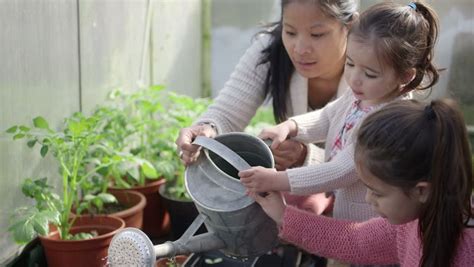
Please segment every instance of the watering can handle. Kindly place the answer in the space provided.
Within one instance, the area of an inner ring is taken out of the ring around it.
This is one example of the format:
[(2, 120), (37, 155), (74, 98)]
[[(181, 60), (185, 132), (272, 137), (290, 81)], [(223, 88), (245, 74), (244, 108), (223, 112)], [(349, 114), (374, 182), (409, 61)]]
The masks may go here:
[(194, 141), (193, 144), (199, 145), (215, 153), (221, 157), (234, 167), (239, 171), (247, 170), (252, 167), (239, 155), (226, 146), (219, 142), (211, 138), (203, 136), (197, 136)]

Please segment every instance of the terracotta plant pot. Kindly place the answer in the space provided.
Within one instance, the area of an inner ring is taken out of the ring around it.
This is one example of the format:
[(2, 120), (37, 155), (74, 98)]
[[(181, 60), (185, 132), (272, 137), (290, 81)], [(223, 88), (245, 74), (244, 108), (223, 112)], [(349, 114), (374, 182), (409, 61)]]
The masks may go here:
[(129, 190), (137, 191), (143, 194), (146, 199), (146, 203), (143, 214), (143, 225), (142, 229), (149, 237), (154, 238), (164, 236), (170, 232), (170, 222), (169, 215), (164, 206), (161, 197), (158, 192), (161, 185), (165, 184), (165, 179), (161, 179), (157, 180), (151, 180), (147, 182), (145, 186), (140, 186), (129, 189), (125, 189), (117, 188), (113, 187), (109, 188), (109, 192), (113, 193), (119, 191), (131, 191)]
[(143, 217), (144, 209), (146, 205), (146, 200), (145, 196), (141, 193), (136, 191), (128, 191), (117, 191), (111, 192), (116, 198), (121, 205), (127, 207), (127, 209), (117, 212), (108, 215), (119, 217), (125, 221), (125, 227), (132, 227), (141, 229), (143, 225)]
[(48, 267), (60, 267), (64, 266), (73, 267), (81, 267), (85, 266), (92, 267), (101, 267), (106, 265), (107, 250), (112, 238), (118, 230), (124, 228), (125, 222), (120, 218), (112, 216), (95, 216), (85, 215), (77, 218), (70, 232), (73, 234), (81, 232), (86, 232), (97, 231), (99, 235), (97, 237), (85, 240), (60, 240), (58, 231), (53, 229), (48, 236), (40, 236), (40, 240), (45, 252), (48, 265)]
[[(171, 265), (171, 259), (167, 258), (161, 258), (157, 260), (155, 266), (158, 267), (171, 267), (175, 265)], [(174, 258), (176, 265), (176, 267), (180, 267), (184, 266), (185, 263), (188, 257), (189, 256), (183, 255), (178, 255)]]

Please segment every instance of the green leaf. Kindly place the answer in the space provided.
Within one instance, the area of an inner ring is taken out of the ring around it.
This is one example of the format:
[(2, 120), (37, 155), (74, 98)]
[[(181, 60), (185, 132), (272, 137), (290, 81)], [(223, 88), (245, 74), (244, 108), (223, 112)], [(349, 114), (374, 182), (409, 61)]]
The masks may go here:
[(77, 207), (76, 212), (76, 214), (83, 214), (81, 213), (85, 210), (88, 210), (90, 206), (89, 203), (90, 202), (83, 202), (79, 204), (79, 207)]
[(93, 205), (97, 207), (100, 212), (103, 208), (103, 203), (101, 199), (97, 197), (92, 200)]
[(117, 201), (117, 200), (114, 195), (107, 193), (101, 193), (96, 196), (102, 200), (102, 202), (107, 203), (116, 203)]
[(45, 157), (48, 151), (49, 147), (47, 145), (43, 145), (40, 151), (41, 156), (44, 157)]
[(139, 172), (138, 168), (132, 167), (134, 168), (131, 168), (127, 170), (127, 174), (136, 181), (138, 182), (140, 177), (139, 176)]
[(47, 211), (43, 211), (41, 212), (42, 216), (46, 217), (49, 222), (53, 224), (58, 225), (60, 222), (60, 213), (57, 211), (53, 211), (49, 210)]
[(49, 129), (49, 125), (48, 123), (43, 117), (39, 116), (33, 119), (33, 123), (36, 128), (45, 129)]
[(13, 140), (21, 139), (21, 138), (25, 137), (25, 134), (21, 133), (19, 133), (13, 136)]
[(37, 233), (40, 235), (46, 235), (49, 231), (49, 221), (48, 217), (41, 213), (38, 213), (34, 215), (32, 219), (32, 224), (35, 231)]
[(32, 139), (34, 140), (30, 140), (27, 142), (27, 146), (30, 148), (33, 148), (37, 141), (36, 139)]
[(50, 188), (50, 187), (47, 183), (47, 179), (48, 178), (44, 177), (42, 178), (41, 178), (34, 180), (34, 184), (39, 187), (43, 189)]
[(86, 122), (82, 121), (77, 122), (75, 121), (70, 121), (68, 125), (68, 128), (71, 132), (73, 136), (77, 136), (81, 135), (81, 133), (85, 131), (87, 127), (86, 124)]
[(95, 236), (91, 233), (80, 232), (82, 233), (78, 233), (74, 235), (69, 235), (67, 239), (70, 240), (84, 240), (93, 238)]
[(16, 132), (18, 128), (18, 126), (13, 126), (9, 128), (5, 131), (8, 133), (11, 133), (12, 134)]
[(23, 219), (18, 221), (14, 224), (10, 226), (8, 230), (13, 234), (13, 238), (15, 242), (19, 244), (23, 244), (27, 243), (37, 236), (36, 235), (33, 225), (30, 223), (28, 223), (28, 219)]
[(91, 194), (88, 194), (83, 197), (84, 201), (89, 201), (93, 200), (96, 196), (95, 196)]
[(175, 176), (175, 166), (169, 161), (161, 161), (157, 163), (156, 167), (159, 172), (168, 180), (170, 180), (174, 178)]
[(152, 85), (151, 87), (150, 85), (150, 90), (158, 92), (159, 91), (163, 90), (165, 87), (162, 85)]
[(22, 188), (21, 189), (23, 194), (29, 197), (33, 198), (36, 191), (36, 186), (32, 179), (28, 178), (27, 179), (26, 178), (22, 184)]
[(156, 170), (150, 162), (146, 161), (144, 161), (141, 166), (144, 174), (147, 178), (158, 178), (158, 174)]
[(19, 127), (21, 131), (26, 132), (27, 132), (31, 129), (30, 128), (25, 126), (21, 126)]

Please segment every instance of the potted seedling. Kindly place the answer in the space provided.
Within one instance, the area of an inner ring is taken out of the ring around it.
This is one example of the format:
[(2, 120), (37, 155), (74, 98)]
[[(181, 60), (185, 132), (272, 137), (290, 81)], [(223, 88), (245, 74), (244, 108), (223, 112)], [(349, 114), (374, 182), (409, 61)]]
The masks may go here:
[[(74, 207), (79, 207), (81, 199), (80, 192), (80, 184), (98, 169), (87, 170), (86, 156), (90, 148), (100, 140), (101, 136), (97, 131), (98, 121), (93, 118), (88, 118), (78, 112), (65, 120), (64, 127), (58, 131), (53, 130), (45, 119), (41, 117), (33, 118), (33, 127), (20, 125), (9, 128), (7, 132), (13, 135), (13, 140), (26, 139), (28, 147), (33, 148), (38, 146), (40, 154), (44, 158), (50, 153), (57, 162), (61, 181), (62, 196), (59, 196), (52, 191), (45, 178), (37, 179), (26, 179), (22, 187), (22, 191), (25, 195), (34, 199), (36, 203), (35, 207), (19, 208), (13, 218), (13, 223), (9, 228), (16, 242), (26, 243), (38, 235), (44, 248), (49, 266), (102, 266), (107, 249), (112, 237), (117, 230), (124, 227), (124, 220), (111, 216), (79, 216), (72, 213)], [(103, 202), (108, 202), (111, 198), (106, 194), (101, 196)]]
[(169, 232), (169, 217), (158, 193), (159, 188), (165, 183), (164, 174), (170, 172), (170, 167), (165, 164), (159, 164), (158, 160), (161, 156), (159, 151), (160, 133), (163, 126), (157, 114), (164, 113), (162, 93), (164, 87), (156, 86), (151, 87), (127, 94), (120, 91), (115, 91), (110, 94), (110, 98), (114, 106), (112, 110), (115, 114), (106, 128), (113, 139), (124, 140), (121, 146), (115, 149), (125, 153), (129, 153), (134, 156), (135, 160), (127, 161), (120, 164), (109, 166), (104, 175), (113, 179), (113, 185), (108, 191), (113, 192), (132, 190), (141, 192), (146, 196), (147, 202), (144, 212), (143, 231), (151, 237), (159, 237)]
[[(125, 112), (117, 107), (101, 106), (94, 112), (93, 117), (100, 121), (101, 127), (100, 133), (102, 137), (100, 143), (96, 144), (87, 156), (90, 167), (98, 170), (93, 175), (88, 177), (81, 185), (84, 193), (84, 200), (81, 204), (81, 208), (93, 213), (99, 213), (112, 214), (125, 220), (127, 227), (131, 227), (142, 228), (143, 222), (143, 214), (147, 200), (145, 195), (134, 188), (138, 186), (146, 186), (145, 177), (157, 178), (158, 174), (153, 166), (150, 162), (135, 155), (127, 151), (127, 138), (133, 134), (135, 130), (130, 124), (130, 120)], [(106, 193), (111, 193), (118, 201), (114, 203), (102, 203), (98, 196)]]

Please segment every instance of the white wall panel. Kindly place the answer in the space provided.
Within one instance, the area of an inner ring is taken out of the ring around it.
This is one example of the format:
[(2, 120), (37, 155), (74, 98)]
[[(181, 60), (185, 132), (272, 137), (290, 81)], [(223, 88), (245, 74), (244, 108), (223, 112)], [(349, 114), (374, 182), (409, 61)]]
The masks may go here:
[(77, 32), (76, 1), (49, 0), (45, 1), (27, 0), (14, 1), (0, 0), (0, 57), (1, 61), (0, 78), (0, 146), (0, 246), (0, 265), (13, 254), (16, 248), (7, 232), (10, 214), (13, 209), (28, 202), (20, 191), (20, 185), (24, 178), (35, 176), (57, 178), (56, 173), (57, 168), (51, 164), (50, 160), (39, 161), (39, 152), (27, 148), (24, 141), (11, 141), (11, 136), (7, 136), (3, 131), (13, 124), (29, 124), (32, 118), (38, 115), (42, 115), (50, 121), (50, 125), (55, 126), (67, 115), (79, 109), (78, 87)]
[[(112, 0), (106, 1), (80, 0), (79, 10), (80, 22), (80, 43), (82, 101), (83, 111), (88, 112), (104, 101), (108, 92), (114, 89), (121, 88), (127, 91), (137, 89), (144, 39), (147, 6), (148, 0)], [(149, 59), (147, 57), (145, 73), (149, 74)], [(146, 75), (144, 83), (147, 83), (148, 75)]]
[(152, 84), (165, 84), (168, 89), (193, 96), (200, 96), (201, 90), (201, 1), (197, 0), (158, 0), (154, 2), (152, 30)]

